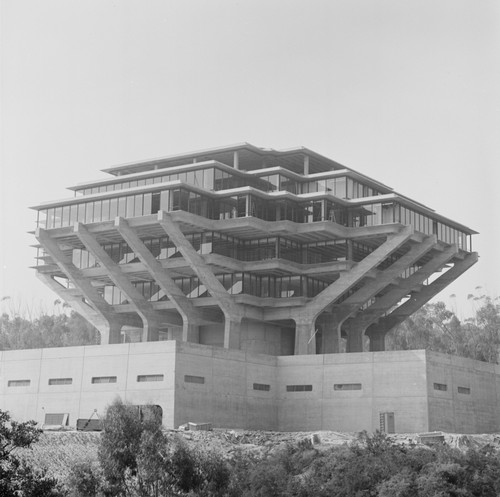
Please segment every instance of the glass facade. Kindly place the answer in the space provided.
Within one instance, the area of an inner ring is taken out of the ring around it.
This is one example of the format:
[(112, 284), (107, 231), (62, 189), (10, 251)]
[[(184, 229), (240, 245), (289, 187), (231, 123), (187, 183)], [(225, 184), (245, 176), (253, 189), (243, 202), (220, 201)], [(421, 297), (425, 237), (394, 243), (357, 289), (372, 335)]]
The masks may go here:
[(252, 175), (237, 175), (216, 167), (209, 167), (209, 168), (158, 175), (152, 177), (141, 179), (135, 179), (75, 190), (76, 193), (86, 195), (109, 192), (175, 181), (179, 181), (209, 191), (216, 191), (230, 189), (245, 186), (251, 186), (267, 192), (267, 185), (264, 181)]
[(470, 250), (470, 235), (433, 218), (408, 208), (397, 202), (376, 202), (348, 207), (333, 202), (327, 199), (305, 201), (300, 199), (264, 199), (251, 193), (239, 194), (215, 199), (184, 188), (174, 188), (156, 192), (151, 192), (108, 199), (97, 200), (39, 210), (38, 226), (50, 229), (70, 226), (75, 222), (89, 223), (109, 221), (118, 216), (129, 218), (156, 214), (160, 209), (168, 212), (181, 210), (210, 219), (219, 220), (252, 216), (267, 221), (277, 221), (286, 220), (299, 223), (307, 223), (329, 221), (349, 227), (372, 226), (395, 223), (414, 226), (417, 231), (427, 234), (436, 234), (440, 240), (446, 243), (457, 243), (462, 250)]
[[(257, 261), (269, 259), (282, 259), (303, 264), (315, 264), (346, 260), (347, 256), (347, 243), (344, 239), (307, 243), (301, 243), (282, 237), (269, 237), (252, 240), (243, 240), (216, 232), (186, 234), (187, 239), (195, 250), (201, 254), (217, 254), (233, 258), (242, 261)], [(174, 243), (167, 236), (142, 240), (145, 245), (155, 258), (159, 260), (180, 257), (181, 255)], [(118, 243), (104, 244), (101, 246), (116, 264), (125, 264), (139, 262), (139, 258), (125, 242)], [(100, 266), (88, 250), (76, 248), (72, 250), (72, 262), (78, 269), (85, 269)], [(366, 250), (371, 251), (370, 249), (358, 243), (353, 243), (354, 260), (360, 260), (364, 257)]]
[[(258, 297), (271, 298), (313, 297), (329, 286), (329, 282), (315, 278), (295, 275), (285, 276), (260, 275), (242, 272), (217, 275), (218, 279), (230, 295), (246, 294)], [(176, 284), (188, 298), (200, 298), (209, 296), (208, 290), (197, 277), (174, 278)], [(134, 287), (150, 302), (166, 301), (168, 298), (158, 285), (152, 281), (133, 282)], [(98, 290), (110, 305), (128, 304), (128, 300), (125, 294), (115, 285), (105, 285)]]

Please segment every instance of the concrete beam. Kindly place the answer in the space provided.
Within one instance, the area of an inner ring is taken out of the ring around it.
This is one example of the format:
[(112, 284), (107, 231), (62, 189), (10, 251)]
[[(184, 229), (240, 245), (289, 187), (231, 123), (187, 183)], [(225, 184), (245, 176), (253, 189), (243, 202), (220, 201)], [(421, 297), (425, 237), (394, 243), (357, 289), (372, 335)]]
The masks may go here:
[(205, 286), (210, 294), (217, 302), (225, 317), (224, 340), (224, 346), (227, 348), (239, 348), (241, 319), (245, 314), (245, 309), (240, 305), (234, 302), (229, 294), (222, 284), (216, 277), (201, 255), (196, 252), (184, 235), (179, 227), (168, 213), (161, 211), (158, 214), (158, 221), (166, 233), (174, 243), (185, 259), (190, 264), (200, 280)]
[(79, 314), (99, 331), (101, 338), (101, 344), (106, 344), (121, 343), (121, 338), (120, 332), (122, 324), (116, 316), (105, 316), (85, 302), (82, 297), (76, 296), (70, 289), (66, 289), (53, 279), (50, 275), (36, 272), (37, 279), (39, 279), (63, 300), (69, 304), (73, 310)]
[(388, 236), (385, 242), (361, 261), (351, 268), (349, 272), (341, 274), (338, 279), (315, 297), (303, 308), (295, 310), (287, 309), (269, 309), (265, 311), (265, 320), (295, 319), (294, 313), (299, 313), (298, 317), (306, 315), (309, 320), (314, 321), (318, 315), (339, 298), (343, 294), (365, 277), (394, 251), (399, 248), (413, 236), (413, 230), (411, 226), (407, 226), (402, 228), (398, 234), (393, 234)]
[(361, 322), (366, 328), (371, 324), (376, 322), (376, 320), (394, 306), (412, 290), (419, 288), (422, 283), (440, 269), (458, 254), (458, 247), (453, 245), (438, 253), (428, 262), (412, 275), (399, 281), (399, 286), (379, 298), (361, 314), (354, 319)]
[(470, 253), (465, 259), (455, 262), (454, 266), (441, 276), (428, 285), (424, 286), (418, 294), (412, 296), (409, 300), (398, 307), (387, 316), (381, 319), (384, 324), (387, 331), (399, 324), (425, 304), (478, 261), (478, 253)]
[(200, 324), (210, 322), (204, 315), (203, 311), (195, 307), (185, 294), (181, 290), (163, 267), (161, 263), (155, 258), (138, 236), (130, 227), (125, 219), (118, 217), (115, 221), (115, 225), (118, 231), (126, 242), (140, 259), (149, 273), (162, 289), (178, 311), (182, 317), (183, 323), (183, 336), (189, 337), (194, 337), (197, 333), (193, 331), (192, 327)]
[(408, 252), (383, 271), (379, 271), (376, 278), (366, 283), (364, 286), (349, 297), (338, 306), (334, 305), (332, 308), (336, 321), (340, 325), (353, 314), (358, 311), (360, 307), (389, 285), (404, 271), (410, 267), (434, 247), (437, 243), (437, 237), (433, 235), (428, 237), (422, 243), (416, 243), (410, 248)]
[[(136, 288), (132, 284), (126, 275), (123, 274), (118, 264), (114, 262), (102, 247), (82, 223), (75, 223), (74, 230), (79, 239), (100, 264), (107, 269), (109, 277), (113, 282), (125, 295), (143, 321), (143, 341), (154, 341), (158, 340), (158, 333), (160, 325), (159, 316), (154, 310), (152, 306)], [(181, 319), (176, 325), (182, 325)]]
[(74, 265), (72, 261), (60, 248), (56, 240), (53, 239), (45, 229), (38, 228), (35, 234), (36, 238), (53, 260), (58, 267), (78, 290), (81, 294), (101, 316), (105, 321), (114, 315), (112, 308), (98, 292), (96, 288), (92, 285), (90, 281), (84, 277), (82, 271)]
[(413, 234), (412, 227), (404, 227), (401, 232), (395, 235), (390, 235), (383, 244), (367, 256), (355, 266), (348, 273), (342, 273), (334, 283), (317, 295), (307, 307), (309, 312), (316, 316), (357, 283), (370, 271), (376, 267), (381, 263), (393, 252), (399, 248), (410, 239)]

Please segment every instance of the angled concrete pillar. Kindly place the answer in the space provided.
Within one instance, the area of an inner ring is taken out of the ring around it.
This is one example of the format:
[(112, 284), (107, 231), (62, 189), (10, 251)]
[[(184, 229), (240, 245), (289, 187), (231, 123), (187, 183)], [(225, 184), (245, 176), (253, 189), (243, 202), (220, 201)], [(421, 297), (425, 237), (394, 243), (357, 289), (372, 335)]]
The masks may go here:
[(363, 305), (389, 285), (395, 281), (401, 273), (411, 266), (434, 247), (437, 243), (437, 239), (434, 235), (428, 237), (419, 243), (415, 242), (407, 252), (387, 268), (378, 272), (375, 278), (367, 282), (358, 290), (345, 300), (339, 306), (333, 306), (335, 318), (340, 326), (347, 319), (359, 310)]
[(81, 315), (94, 326), (98, 329), (101, 334), (101, 344), (110, 343), (111, 337), (109, 330), (115, 325), (121, 324), (121, 319), (113, 310), (112, 306), (108, 304), (89, 280), (85, 278), (81, 270), (75, 266), (71, 260), (61, 249), (56, 239), (52, 238), (46, 230), (38, 228), (35, 235), (38, 241), (69, 280), (74, 285), (75, 289), (66, 289), (58, 283), (49, 275), (37, 271), (37, 277), (53, 290), (60, 297), (67, 302)]
[[(36, 276), (55, 293), (98, 330), (101, 336), (101, 344), (118, 343), (120, 342), (121, 319), (111, 311), (105, 314), (86, 303), (82, 295), (75, 294), (79, 290), (65, 288), (58, 283), (48, 274), (37, 272)], [(116, 337), (113, 330), (118, 326), (118, 337)]]
[(454, 266), (447, 271), (442, 275), (431, 283), (422, 287), (419, 292), (412, 293), (411, 298), (395, 309), (388, 315), (380, 319), (380, 323), (388, 332), (395, 326), (399, 324), (425, 304), (452, 282), (478, 261), (478, 253), (469, 253), (461, 260), (455, 261)]
[(337, 280), (324, 290), (317, 295), (306, 307), (318, 314), (331, 304), (344, 293), (357, 283), (371, 271), (387, 258), (390, 254), (396, 250), (409, 240), (413, 234), (413, 229), (410, 227), (403, 227), (399, 233), (388, 236), (386, 241), (379, 247), (354, 266), (350, 271), (341, 274)]
[[(143, 328), (142, 341), (158, 341), (160, 321), (159, 323), (159, 316), (154, 310), (152, 306), (136, 288), (132, 284), (126, 275), (124, 275), (119, 265), (115, 263), (85, 226), (80, 223), (75, 223), (73, 230), (79, 239), (92, 254), (102, 267), (106, 269), (109, 277), (113, 282), (126, 296), (132, 306), (140, 317), (143, 323)], [(182, 324), (180, 318), (178, 324)]]
[(182, 317), (183, 325), (183, 341), (188, 341), (199, 343), (199, 324), (206, 321), (203, 312), (197, 309), (189, 299), (181, 290), (160, 263), (153, 255), (138, 236), (129, 225), (125, 219), (118, 217), (115, 221), (115, 227), (129, 246), (139, 258), (148, 272), (174, 305)]
[[(412, 226), (405, 226), (397, 233), (388, 235), (385, 242), (348, 271), (341, 273), (340, 277), (315, 297), (308, 303), (302, 312), (308, 316), (312, 316), (314, 319), (329, 306), (335, 302), (340, 297), (367, 276), (393, 252), (399, 248), (415, 235)], [(272, 309), (265, 312), (265, 320), (271, 320), (287, 319), (290, 318), (288, 309)]]
[(85, 299), (99, 312), (105, 316), (113, 312), (111, 307), (97, 291), (92, 285), (89, 280), (84, 277), (82, 271), (76, 267), (67, 255), (60, 248), (56, 240), (51, 237), (46, 230), (38, 228), (35, 235), (37, 239), (59, 268), (80, 292)]
[(457, 246), (452, 246), (437, 252), (434, 257), (416, 272), (407, 278), (398, 280), (398, 286), (391, 290), (381, 297), (376, 299), (376, 301), (365, 310), (357, 315), (352, 321), (357, 322), (359, 326), (363, 326), (366, 328), (377, 321), (382, 316), (392, 307), (393, 307), (411, 291), (419, 287), (424, 281), (441, 268), (455, 256), (459, 254)]
[(225, 318), (224, 331), (224, 348), (240, 348), (241, 320), (244, 314), (244, 308), (235, 302), (200, 254), (197, 253), (168, 213), (161, 211), (158, 214), (158, 221), (160, 225), (176, 246), (181, 253), (185, 260), (189, 263), (201, 282), (204, 284), (210, 294), (216, 301), (223, 313)]

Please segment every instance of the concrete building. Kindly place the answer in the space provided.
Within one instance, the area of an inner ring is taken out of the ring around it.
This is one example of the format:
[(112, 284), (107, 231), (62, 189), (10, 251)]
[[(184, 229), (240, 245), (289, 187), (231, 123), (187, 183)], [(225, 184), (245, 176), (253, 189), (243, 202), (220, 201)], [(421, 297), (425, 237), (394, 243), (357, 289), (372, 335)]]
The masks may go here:
[(142, 342), (166, 338), (272, 355), (294, 355), (363, 351), (366, 336), (371, 351), (384, 350), (384, 334), (411, 314), (477, 261), (477, 254), (471, 251), (471, 230), (365, 176), (304, 148), (278, 152), (246, 144), (175, 156), (107, 169), (110, 178), (73, 187), (75, 197), (34, 207), (38, 212), (36, 236), (39, 243), (37, 276), (101, 331), (101, 344), (122, 342), (121, 332), (139, 334)]
[(88, 419), (104, 410), (117, 396), (136, 405), (158, 404), (163, 410), (163, 423), (170, 428), (189, 422), (201, 423), (210, 422), (216, 427), (296, 431), (308, 430), (369, 431), (380, 429), (389, 432), (424, 432), (436, 430), (466, 433), (500, 431), (500, 366), (426, 351), (367, 352), (362, 353), (274, 356), (176, 341), (156, 342), (2, 352), (0, 356), (0, 405), (18, 419), (34, 419), (41, 424), (66, 424), (74, 427), (77, 419)]
[[(478, 260), (470, 242), (474, 231), (396, 192), (382, 184), (305, 148), (277, 151), (245, 144), (167, 157), (108, 169), (109, 178), (72, 187), (74, 198), (34, 206), (38, 213), (36, 236), (38, 243), (36, 275), (101, 332), (101, 349), (81, 349), (83, 356), (116, 350), (105, 346), (127, 341), (156, 342), (160, 340), (176, 340), (178, 345), (160, 345), (173, 352), (176, 369), (162, 373), (174, 387), (171, 406), (162, 405), (168, 425), (183, 420), (190, 407), (196, 411), (198, 394), (190, 394), (182, 379), (184, 360), (206, 362), (201, 378), (219, 364), (222, 382), (234, 359), (245, 371), (271, 368), (274, 380), (263, 381), (264, 389), (247, 392), (229, 387), (225, 395), (237, 407), (223, 411), (243, 425), (263, 427), (248, 410), (255, 409), (257, 418), (264, 405), (274, 414), (265, 417), (269, 428), (306, 429), (309, 421), (286, 421), (288, 403), (315, 411), (313, 426), (333, 426), (327, 405), (337, 398), (367, 410), (351, 419), (364, 417), (358, 428), (373, 426), (374, 415), (373, 379), (341, 381), (338, 385), (355, 385), (320, 394), (310, 383), (288, 383), (296, 375), (298, 380), (308, 371), (350, 370), (351, 365), (391, 363), (391, 354), (375, 355), (367, 353), (384, 351), (385, 334), (422, 306)], [(216, 405), (206, 389), (195, 382), (188, 387), (202, 389), (206, 405)], [(421, 398), (431, 399), (424, 380), (419, 383)], [(79, 405), (86, 404), (82, 382)], [(420, 363), (425, 372), (427, 356), (421, 354)], [(44, 351), (37, 354), (63, 354), (68, 351)], [(247, 406), (238, 418), (239, 400)], [(43, 390), (33, 390), (39, 404)], [(420, 415), (421, 426), (433, 424)], [(142, 343), (136, 350), (155, 350)], [(151, 383), (139, 386), (149, 392)], [(224, 412), (214, 407), (220, 420)]]

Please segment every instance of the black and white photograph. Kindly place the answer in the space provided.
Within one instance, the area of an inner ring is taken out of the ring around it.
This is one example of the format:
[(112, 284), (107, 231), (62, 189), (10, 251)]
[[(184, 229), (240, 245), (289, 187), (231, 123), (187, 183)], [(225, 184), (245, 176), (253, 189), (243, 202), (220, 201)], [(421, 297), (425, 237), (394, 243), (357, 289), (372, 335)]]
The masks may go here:
[(7, 497), (425, 497), (500, 496), (500, 196), (495, 189), (500, 186), (500, 1), (489, 0), (0, 0), (0, 495)]

